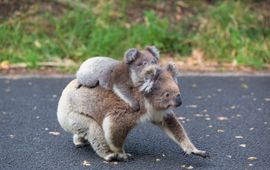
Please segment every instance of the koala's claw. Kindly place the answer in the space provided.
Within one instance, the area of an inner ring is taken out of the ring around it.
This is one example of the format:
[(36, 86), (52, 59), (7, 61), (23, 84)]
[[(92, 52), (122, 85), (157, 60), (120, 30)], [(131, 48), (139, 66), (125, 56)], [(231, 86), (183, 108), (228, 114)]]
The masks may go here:
[(134, 158), (135, 157), (131, 154), (127, 153), (126, 154), (129, 160), (133, 160)]
[(193, 155), (201, 156), (199, 157), (206, 158), (210, 158), (210, 154), (208, 152), (199, 150), (200, 151), (192, 152)]
[(133, 157), (131, 154), (127, 153), (112, 153), (108, 155), (104, 158), (106, 161), (126, 161), (134, 158)]

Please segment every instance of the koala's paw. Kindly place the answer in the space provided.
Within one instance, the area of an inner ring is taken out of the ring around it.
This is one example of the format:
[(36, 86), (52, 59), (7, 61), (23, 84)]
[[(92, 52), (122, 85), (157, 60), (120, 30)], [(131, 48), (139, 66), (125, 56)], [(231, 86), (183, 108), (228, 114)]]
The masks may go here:
[(127, 153), (112, 153), (108, 155), (104, 158), (106, 161), (126, 161), (130, 159), (133, 159), (133, 156), (131, 154)]
[(83, 85), (78, 82), (77, 86), (76, 84), (76, 89), (78, 89)]
[(210, 156), (208, 152), (200, 150), (197, 150), (193, 152), (190, 152), (194, 155), (201, 156), (199, 157), (206, 158), (210, 158)]
[(78, 136), (78, 135), (75, 134), (73, 137), (73, 142), (76, 148), (84, 147), (85, 146), (89, 145), (89, 142), (83, 138)]
[(140, 106), (138, 102), (135, 102), (134, 105), (133, 103), (131, 107), (134, 112), (136, 112), (140, 110)]

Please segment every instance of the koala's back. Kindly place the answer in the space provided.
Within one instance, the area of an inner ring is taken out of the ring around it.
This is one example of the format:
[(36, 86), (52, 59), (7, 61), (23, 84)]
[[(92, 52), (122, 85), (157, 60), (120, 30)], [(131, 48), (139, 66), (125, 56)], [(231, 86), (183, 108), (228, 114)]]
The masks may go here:
[(121, 64), (121, 62), (108, 57), (93, 57), (95, 58), (90, 58), (83, 62), (80, 67), (76, 74), (76, 76), (80, 84), (90, 87), (95, 87), (99, 82), (99, 85), (107, 89), (109, 89), (109, 85), (111, 73), (117, 65)]

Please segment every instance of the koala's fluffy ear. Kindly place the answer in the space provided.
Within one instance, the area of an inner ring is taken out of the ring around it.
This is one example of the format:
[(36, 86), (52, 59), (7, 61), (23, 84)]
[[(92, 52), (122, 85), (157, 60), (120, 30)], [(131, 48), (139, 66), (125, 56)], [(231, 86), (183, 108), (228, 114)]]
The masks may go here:
[(145, 49), (151, 53), (158, 61), (160, 57), (160, 54), (158, 53), (160, 53), (158, 49), (154, 46), (147, 46)]
[(169, 73), (170, 71), (170, 73), (176, 82), (177, 84), (177, 77), (178, 73), (175, 63), (170, 62), (170, 63), (167, 64), (166, 69)]
[(141, 85), (139, 89), (142, 93), (146, 94), (150, 93), (153, 87), (155, 81), (159, 75), (161, 70), (159, 66), (157, 65), (151, 65), (147, 67), (142, 71), (142, 73), (141, 77), (143, 78)]
[(131, 48), (127, 50), (126, 50), (124, 54), (124, 62), (127, 64), (129, 64), (135, 60), (139, 55), (139, 50), (135, 48)]

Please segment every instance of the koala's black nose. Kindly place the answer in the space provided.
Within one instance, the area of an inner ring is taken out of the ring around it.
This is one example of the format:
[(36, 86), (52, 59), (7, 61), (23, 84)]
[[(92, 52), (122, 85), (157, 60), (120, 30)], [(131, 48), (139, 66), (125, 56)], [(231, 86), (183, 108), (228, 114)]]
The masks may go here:
[(181, 106), (182, 102), (181, 95), (179, 93), (176, 97), (176, 107), (177, 107)]

